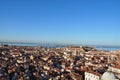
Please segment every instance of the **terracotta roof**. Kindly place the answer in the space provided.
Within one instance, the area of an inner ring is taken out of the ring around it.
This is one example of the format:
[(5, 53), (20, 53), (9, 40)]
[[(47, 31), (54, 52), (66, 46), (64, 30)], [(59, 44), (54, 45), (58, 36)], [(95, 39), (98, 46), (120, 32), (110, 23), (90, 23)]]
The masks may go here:
[(118, 66), (111, 66), (118, 69), (120, 69), (120, 65), (116, 65)]

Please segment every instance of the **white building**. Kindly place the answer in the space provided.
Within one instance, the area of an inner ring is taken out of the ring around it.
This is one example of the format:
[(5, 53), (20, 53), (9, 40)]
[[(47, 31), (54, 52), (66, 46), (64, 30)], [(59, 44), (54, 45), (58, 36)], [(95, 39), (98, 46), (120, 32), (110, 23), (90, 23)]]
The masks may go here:
[(106, 72), (102, 75), (101, 80), (120, 80), (116, 78), (116, 77), (112, 72), (108, 71)]
[(115, 66), (113, 67), (109, 67), (109, 70), (113, 72), (118, 73), (120, 74), (120, 66)]
[(116, 77), (120, 80), (120, 65), (116, 66), (110, 66), (108, 70), (114, 73)]
[(100, 80), (100, 74), (96, 72), (88, 71), (86, 71), (85, 74), (85, 80)]

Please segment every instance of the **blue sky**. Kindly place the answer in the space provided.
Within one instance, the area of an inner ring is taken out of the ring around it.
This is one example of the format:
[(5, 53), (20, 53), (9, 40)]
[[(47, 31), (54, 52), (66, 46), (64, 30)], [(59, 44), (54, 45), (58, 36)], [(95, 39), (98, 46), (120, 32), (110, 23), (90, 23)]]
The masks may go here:
[(0, 0), (0, 40), (4, 40), (25, 41), (40, 41), (57, 42), (68, 43), (85, 44), (89, 44), (110, 45), (120, 45), (120, 0)]

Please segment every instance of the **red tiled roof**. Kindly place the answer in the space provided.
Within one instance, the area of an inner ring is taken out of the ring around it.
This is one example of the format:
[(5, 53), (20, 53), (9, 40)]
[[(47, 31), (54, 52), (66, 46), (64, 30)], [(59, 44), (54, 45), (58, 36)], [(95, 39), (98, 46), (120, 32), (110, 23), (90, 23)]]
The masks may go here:
[(120, 65), (116, 65), (118, 66), (111, 66), (118, 69), (120, 69)]

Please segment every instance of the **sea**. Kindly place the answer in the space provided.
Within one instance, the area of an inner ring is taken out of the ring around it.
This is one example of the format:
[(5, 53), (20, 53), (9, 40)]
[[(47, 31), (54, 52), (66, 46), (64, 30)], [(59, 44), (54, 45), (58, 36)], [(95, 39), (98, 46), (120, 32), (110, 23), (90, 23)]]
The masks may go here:
[(120, 47), (96, 47), (96, 49), (100, 50), (104, 50), (111, 51), (120, 50)]
[[(0, 44), (4, 44), (18, 46), (37, 46), (50, 47), (54, 48), (57, 47), (65, 47), (66, 45), (65, 44), (61, 44), (49, 43), (14, 43), (4, 42), (0, 42)], [(120, 50), (120, 46), (94, 46), (96, 49), (101, 50), (105, 50), (109, 51)]]

